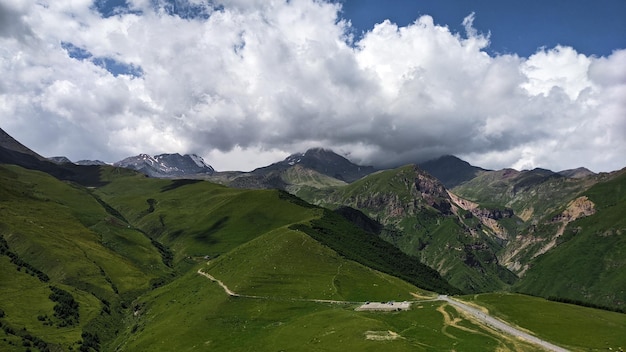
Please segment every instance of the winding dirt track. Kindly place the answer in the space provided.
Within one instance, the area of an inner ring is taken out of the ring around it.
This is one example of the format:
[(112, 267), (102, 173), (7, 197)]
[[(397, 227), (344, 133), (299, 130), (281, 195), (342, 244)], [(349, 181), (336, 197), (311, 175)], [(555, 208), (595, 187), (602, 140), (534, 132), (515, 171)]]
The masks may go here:
[[(461, 302), (452, 299), (445, 295), (440, 295), (435, 299), (429, 301), (444, 301), (458, 309), (463, 311), (471, 315), (480, 321), (496, 329), (508, 334), (542, 347), (545, 350), (557, 352), (570, 352), (568, 350), (536, 337), (518, 329), (479, 310)], [(239, 294), (231, 290), (221, 281), (200, 269), (196, 272), (221, 286), (227, 295), (234, 297), (238, 297), (260, 299), (271, 299), (271, 297), (248, 295)], [(323, 303), (346, 304), (362, 304), (362, 302), (357, 302), (330, 300), (310, 299), (288, 299), (291, 301), (305, 301)], [(419, 300), (421, 302), (430, 300)]]
[(445, 301), (456, 308), (464, 311), (486, 324), (496, 329), (511, 335), (539, 346), (549, 351), (560, 352), (568, 352), (570, 351), (538, 338), (525, 332), (515, 328), (502, 321), (492, 317), (479, 310), (461, 302), (452, 299), (444, 295), (440, 295), (437, 300)]
[[(259, 299), (277, 299), (274, 297), (261, 296), (249, 295), (245, 295), (237, 293), (231, 290), (221, 281), (209, 274), (204, 272), (200, 268), (197, 273), (207, 278), (221, 286), (227, 295), (234, 297), (250, 298)], [(291, 301), (312, 302), (321, 303), (344, 304), (359, 304), (362, 302), (340, 301), (336, 300), (318, 299), (306, 299), (290, 298), (285, 300)]]

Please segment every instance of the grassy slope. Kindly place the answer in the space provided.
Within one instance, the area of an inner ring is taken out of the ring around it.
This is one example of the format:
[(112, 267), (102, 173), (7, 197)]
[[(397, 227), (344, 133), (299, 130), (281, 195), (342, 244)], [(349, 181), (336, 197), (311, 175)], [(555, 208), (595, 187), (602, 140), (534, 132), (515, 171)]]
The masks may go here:
[(325, 175), (314, 170), (305, 168), (299, 165), (296, 165), (284, 171), (281, 176), (286, 183), (295, 186), (296, 190), (300, 186), (307, 186), (320, 189), (346, 185), (347, 183), (332, 177)]
[(451, 285), (435, 270), (423, 264), (415, 257), (408, 255), (376, 235), (365, 232), (347, 221), (341, 216), (329, 210), (325, 210), (324, 214), (321, 218), (311, 221), (311, 226), (292, 226), (291, 228), (303, 231), (318, 241), (325, 244), (345, 257), (356, 261), (367, 266), (396, 276), (421, 287), (436, 292), (450, 294), (456, 294), (462, 291)]
[[(16, 332), (12, 334), (8, 333), (6, 329), (0, 330), (0, 351), (23, 351), (25, 339), (20, 338), (28, 334), (43, 340), (51, 346), (60, 346), (65, 349), (71, 346), (76, 347), (76, 341), (80, 341), (82, 331), (86, 324), (98, 316), (101, 310), (101, 303), (97, 298), (83, 291), (75, 290), (68, 286), (55, 283), (55, 286), (60, 287), (72, 294), (74, 298), (80, 305), (80, 326), (58, 327), (59, 320), (55, 318), (53, 308), (55, 303), (48, 298), (51, 293), (49, 286), (51, 283), (43, 283), (35, 277), (30, 275), (24, 270), (17, 271), (16, 266), (12, 264), (7, 256), (1, 256), (0, 261), (0, 307), (6, 315), (0, 319), (3, 328), (10, 327)], [(44, 322), (37, 319), (38, 316), (43, 316), (52, 321), (54, 325), (44, 325)]]
[[(81, 340), (81, 332), (112, 329), (121, 313), (121, 305), (149, 288), (152, 280), (167, 274), (168, 270), (162, 263), (159, 253), (142, 234), (128, 229), (120, 220), (113, 217), (83, 188), (70, 185), (43, 173), (27, 170), (14, 166), (0, 166), (0, 210), (2, 217), (0, 224), (0, 234), (8, 245), (8, 250), (29, 266), (43, 273), (50, 279), (48, 283), (25, 274), (26, 270), (15, 263), (2, 267), (0, 309), (5, 309), (7, 316), (1, 320), (16, 329), (26, 328), (31, 334), (53, 345), (69, 347)], [(69, 292), (80, 305), (80, 322), (78, 326), (53, 328), (36, 319), (40, 315), (54, 316), (51, 308), (55, 304), (47, 298), (51, 293), (49, 285), (57, 286)], [(108, 313), (101, 315), (105, 302), (110, 305)], [(16, 287), (26, 288), (30, 294), (24, 295)], [(8, 256), (2, 256), (3, 263), (8, 260)], [(110, 330), (101, 337), (111, 336)]]
[(125, 216), (131, 224), (171, 248), (175, 254), (175, 262), (180, 264), (187, 256), (216, 256), (229, 251), (246, 242), (266, 232), (285, 225), (309, 220), (320, 212), (316, 209), (301, 207), (289, 202), (281, 201), (284, 193), (274, 190), (259, 190), (253, 191), (229, 188), (203, 181), (167, 180), (149, 179), (137, 176), (118, 179), (97, 191), (100, 196)]
[[(327, 218), (333, 215), (320, 208), (312, 206), (285, 192), (274, 190), (249, 190), (233, 189), (205, 182), (157, 180), (136, 177), (120, 178), (97, 191), (99, 195), (122, 213), (134, 225), (171, 248), (175, 254), (175, 261), (181, 268), (192, 263), (189, 258), (206, 256), (213, 258), (228, 252), (268, 232), (287, 226), (299, 226), (302, 231), (315, 232), (308, 224), (314, 219)], [(356, 249), (363, 244), (361, 231), (342, 218), (336, 217), (327, 226), (334, 235), (315, 238), (333, 247), (330, 242), (337, 243), (337, 235), (357, 236), (349, 242), (354, 244), (351, 248)], [(366, 263), (388, 273), (396, 271), (390, 261), (398, 258), (380, 250), (387, 243), (377, 238), (373, 238), (377, 244), (373, 247), (362, 248), (361, 252), (352, 259), (359, 260), (371, 254), (381, 257), (374, 265), (372, 261)], [(435, 286), (426, 286), (431, 288), (445, 287), (444, 292), (450, 292), (448, 283), (437, 277)], [(415, 258), (405, 258), (417, 267), (421, 263)], [(414, 283), (419, 284), (422, 278), (414, 277)]]
[[(355, 305), (346, 305), (297, 301), (286, 299), (253, 299), (238, 297), (228, 297), (218, 285), (191, 271), (180, 279), (141, 298), (139, 313), (128, 323), (135, 328), (126, 331), (116, 347), (126, 350), (136, 351), (209, 349), (213, 351), (272, 351), (287, 350), (310, 351), (343, 351), (347, 350), (370, 351), (436, 351), (441, 350), (484, 351), (506, 350), (533, 351), (532, 347), (510, 340), (462, 318), (453, 309), (441, 307), (441, 302), (426, 302), (415, 305), (413, 310), (405, 312), (383, 313), (354, 311)], [(390, 331), (401, 335), (397, 340), (367, 340), (367, 335), (390, 336)], [(459, 318), (456, 326), (450, 326), (439, 309), (443, 309), (448, 319)], [(363, 276), (359, 273), (353, 280), (377, 279), (375, 275)], [(404, 283), (397, 287), (390, 282), (390, 289), (404, 289)], [(280, 283), (273, 287), (280, 293)], [(327, 279), (331, 279), (334, 273), (329, 273)], [(229, 276), (223, 279), (229, 285)]]
[(538, 258), (519, 285), (521, 291), (546, 297), (553, 296), (597, 304), (615, 308), (626, 308), (626, 262), (624, 258), (626, 254), (626, 216), (626, 172), (622, 172), (619, 176), (607, 182), (598, 183), (583, 194), (596, 204), (597, 214), (577, 220), (569, 224), (562, 238), (560, 238), (561, 244)]
[(565, 345), (576, 351), (605, 351), (611, 348), (615, 350), (626, 345), (626, 314), (611, 312), (568, 304), (548, 301), (542, 298), (513, 294), (492, 293), (494, 294), (483, 294), (464, 298), (487, 308), (491, 314), (521, 327), (532, 331), (538, 336), (549, 341)]
[(254, 239), (212, 262), (206, 271), (229, 283), (230, 288), (241, 294), (298, 299), (322, 299), (360, 301), (375, 300), (404, 300), (413, 299), (409, 292), (416, 292), (423, 296), (427, 293), (394, 277), (373, 270), (339, 256), (336, 252), (314, 240), (303, 232), (281, 228)]

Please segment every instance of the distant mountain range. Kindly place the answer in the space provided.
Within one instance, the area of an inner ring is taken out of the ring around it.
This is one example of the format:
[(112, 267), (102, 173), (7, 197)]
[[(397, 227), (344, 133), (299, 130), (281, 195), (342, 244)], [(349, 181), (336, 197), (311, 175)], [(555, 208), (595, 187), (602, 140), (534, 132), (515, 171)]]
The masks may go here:
[[(455, 285), (471, 292), (502, 288), (513, 283), (515, 275), (522, 275), (531, 268), (534, 258), (555, 246), (561, 232), (554, 232), (536, 239), (530, 246), (527, 237), (520, 237), (518, 233), (540, 233), (580, 194), (597, 183), (610, 179), (607, 174), (597, 175), (585, 168), (555, 172), (541, 168), (519, 171), (511, 169), (489, 170), (474, 166), (454, 156), (444, 156), (418, 164), (384, 170), (356, 164), (330, 150), (315, 147), (303, 153), (292, 154), (282, 161), (247, 172), (217, 172), (198, 155), (162, 154), (154, 156), (142, 154), (116, 162), (111, 166), (136, 170), (150, 177), (163, 178), (190, 178), (207, 180), (236, 188), (251, 189), (283, 189), (311, 203), (331, 208), (343, 208), (343, 214), (355, 214), (349, 208), (359, 211), (380, 223), (382, 230), (377, 234), (407, 253), (418, 256), (421, 260), (442, 272), (450, 274), (446, 278)], [(61, 179), (75, 181), (85, 184), (96, 184), (98, 166), (106, 165), (99, 161), (82, 161), (76, 164), (61, 156), (45, 160), (3, 132), (0, 157), (0, 162), (12, 163), (47, 172)], [(448, 247), (461, 248), (464, 254), (445, 258), (449, 253), (440, 251)], [(446, 235), (432, 236), (440, 231), (447, 222)]]
[[(145, 174), (147, 176), (160, 178), (177, 177), (196, 175), (211, 175), (216, 171), (199, 156), (195, 154), (189, 154), (181, 155), (177, 153), (174, 154), (163, 154), (152, 156), (145, 154), (140, 154), (136, 156), (128, 157), (112, 164), (113, 166), (135, 170)], [(68, 164), (73, 164), (86, 166), (91, 165), (108, 165), (104, 162), (99, 160), (81, 160), (74, 163), (66, 157), (61, 156), (47, 158), (47, 160), (59, 165)]]
[[(372, 166), (358, 165), (331, 150), (322, 148), (313, 148), (303, 152), (292, 154), (282, 161), (247, 172), (234, 171), (218, 172), (201, 157), (195, 154), (163, 154), (152, 156), (144, 154), (128, 157), (111, 165), (136, 170), (151, 177), (164, 178), (171, 177), (175, 178), (182, 177), (206, 178), (208, 176), (213, 181), (240, 188), (287, 188), (292, 185), (290, 178), (301, 178), (297, 175), (303, 172), (308, 174), (304, 179), (327, 178), (321, 183), (350, 183), (379, 170)], [(491, 171), (473, 165), (455, 156), (447, 155), (415, 164), (421, 169), (427, 172), (439, 180), (449, 189), (453, 188), (473, 179), (483, 173)], [(65, 156), (43, 157), (22, 144), (0, 129), (0, 147), (12, 153), (27, 155), (41, 161), (48, 161), (58, 165), (100, 166), (108, 164), (99, 160), (81, 160), (73, 162)], [(582, 178), (595, 174), (584, 167), (566, 170), (556, 173), (569, 178)], [(548, 169), (543, 173), (556, 174)], [(536, 175), (539, 169), (531, 171)]]

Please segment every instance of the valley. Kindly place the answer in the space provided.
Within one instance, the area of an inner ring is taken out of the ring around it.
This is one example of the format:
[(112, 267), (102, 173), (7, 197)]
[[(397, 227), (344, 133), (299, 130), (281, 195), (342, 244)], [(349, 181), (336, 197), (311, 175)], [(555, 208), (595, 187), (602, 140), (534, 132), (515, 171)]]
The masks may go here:
[[(450, 157), (422, 164), (429, 172), (414, 164), (383, 170), (359, 166), (327, 150), (316, 149), (249, 173), (211, 171), (209, 164), (193, 163), (202, 171), (180, 177), (149, 177), (136, 170), (105, 165), (80, 165), (49, 162), (40, 156), (0, 146), (0, 351), (152, 351), (191, 350), (233, 351), (322, 350), (453, 351), (537, 351), (538, 342), (515, 331), (519, 330), (545, 342), (544, 349), (582, 351), (618, 350), (626, 345), (624, 236), (626, 205), (626, 170), (600, 174), (577, 172), (564, 175), (543, 170), (484, 170)], [(389, 311), (357, 310), (364, 302), (396, 302), (397, 306), (406, 301), (409, 308)], [(518, 330), (501, 327), (500, 320)]]

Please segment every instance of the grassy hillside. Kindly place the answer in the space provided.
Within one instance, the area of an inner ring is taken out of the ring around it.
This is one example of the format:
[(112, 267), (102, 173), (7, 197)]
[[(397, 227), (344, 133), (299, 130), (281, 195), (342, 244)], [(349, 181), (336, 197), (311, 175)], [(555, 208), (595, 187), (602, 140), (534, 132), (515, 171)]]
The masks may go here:
[(248, 190), (234, 189), (198, 180), (174, 180), (152, 179), (139, 176), (131, 176), (117, 179), (96, 191), (101, 198), (122, 214), (131, 224), (170, 249), (174, 256), (174, 265), (184, 265), (187, 257), (207, 256), (214, 257), (229, 251), (271, 230), (284, 226), (309, 220), (319, 215), (320, 210), (312, 207), (303, 207), (288, 201), (292, 196), (278, 190)]
[[(128, 320), (129, 329), (124, 332), (114, 347), (122, 350), (145, 351), (163, 350), (262, 351), (296, 350), (301, 351), (343, 351), (347, 350), (370, 351), (446, 351), (452, 349), (466, 351), (533, 351), (534, 347), (506, 337), (466, 319), (452, 308), (440, 302), (416, 303), (410, 311), (384, 313), (354, 311), (356, 305), (327, 303), (293, 300), (286, 297), (258, 298), (228, 297), (217, 284), (193, 272), (189, 272), (180, 279), (145, 296), (137, 304), (137, 314)], [(381, 282), (375, 273), (363, 275), (346, 271), (346, 279)], [(405, 290), (404, 284), (398, 286), (391, 282), (387, 282), (390, 291)], [(275, 282), (272, 287), (278, 292), (282, 292), (280, 283)], [(328, 253), (335, 264), (341, 265), (341, 260)], [(321, 275), (331, 281), (336, 272)], [(228, 286), (233, 276), (226, 275), (223, 280)], [(354, 265), (344, 261), (344, 265)]]
[(618, 351), (626, 345), (626, 314), (611, 312), (568, 304), (548, 301), (541, 298), (515, 294), (493, 293), (464, 297), (464, 299), (484, 307), (492, 314), (525, 329), (532, 331), (538, 336), (549, 341), (563, 345), (574, 351), (604, 351), (609, 350)]
[[(163, 263), (159, 252), (143, 234), (127, 227), (121, 220), (111, 215), (86, 189), (62, 182), (44, 173), (5, 165), (0, 167), (0, 259), (2, 263), (0, 271), (0, 307), (5, 313), (0, 319), (6, 340), (0, 339), (0, 350), (20, 350), (28, 345), (43, 348), (79, 349), (81, 340), (87, 343), (96, 332), (102, 340), (112, 337), (126, 305), (139, 294), (149, 289), (155, 281), (168, 275), (170, 271)], [(63, 301), (50, 298), (60, 289), (65, 292)]]
[(598, 183), (584, 193), (596, 206), (596, 214), (579, 219), (569, 224), (559, 241), (559, 245), (537, 259), (517, 287), (520, 291), (537, 295), (591, 303), (614, 308), (626, 309), (626, 262), (624, 258), (626, 251), (626, 240), (623, 236), (626, 231), (626, 172), (622, 172), (609, 182)]
[(285, 228), (281, 228), (261, 236), (210, 262), (205, 271), (228, 283), (231, 289), (241, 294), (287, 299), (317, 299), (355, 301), (406, 300), (415, 298), (409, 293), (414, 292), (422, 296), (429, 294), (397, 278), (387, 275), (346, 259), (302, 232)]
[(437, 271), (423, 264), (415, 257), (407, 255), (396, 247), (377, 236), (363, 231), (347, 221), (341, 216), (326, 209), (322, 218), (313, 220), (310, 226), (299, 225), (290, 227), (306, 233), (318, 241), (330, 247), (345, 257), (356, 261), (367, 266), (395, 276), (428, 290), (440, 293), (456, 294), (463, 292), (442, 278)]
[[(391, 274), (407, 276), (416, 267), (430, 272), (425, 277), (410, 277), (414, 284), (421, 284), (433, 290), (440, 288), (445, 292), (455, 291), (432, 270), (422, 266), (417, 258), (410, 258), (379, 238), (365, 233), (342, 218), (315, 206), (310, 205), (283, 191), (271, 190), (247, 190), (233, 189), (201, 181), (173, 181), (134, 177), (121, 178), (98, 190), (103, 199), (123, 214), (129, 222), (172, 250), (174, 254), (174, 263), (183, 267), (189, 263), (189, 258), (200, 257), (214, 258), (244, 245), (251, 246), (249, 242), (265, 234), (288, 226), (305, 232), (324, 244), (336, 250), (339, 243), (344, 246), (342, 255)], [(392, 263), (400, 257), (414, 268), (401, 268)], [(326, 236), (319, 235), (322, 228)], [(377, 257), (373, 261), (368, 256)]]

